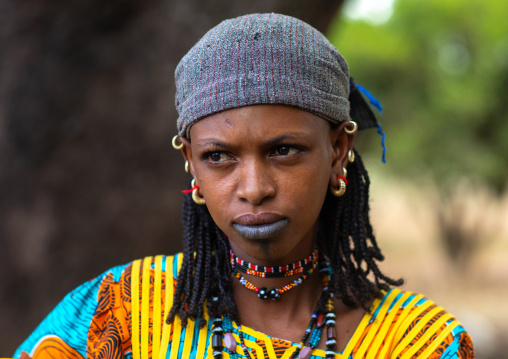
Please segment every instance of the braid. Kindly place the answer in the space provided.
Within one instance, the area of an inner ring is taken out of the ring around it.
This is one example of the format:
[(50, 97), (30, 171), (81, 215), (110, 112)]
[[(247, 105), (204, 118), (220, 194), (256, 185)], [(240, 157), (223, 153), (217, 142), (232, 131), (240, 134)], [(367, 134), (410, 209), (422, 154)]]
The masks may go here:
[[(362, 305), (366, 309), (366, 303), (373, 298), (381, 296), (381, 290), (388, 290), (390, 286), (399, 286), (404, 282), (400, 279), (396, 281), (384, 275), (379, 268), (377, 262), (384, 260), (375, 238), (369, 216), (369, 188), (370, 182), (368, 174), (358, 153), (354, 149), (356, 161), (348, 164), (348, 183), (346, 193), (341, 197), (334, 197), (331, 193), (327, 194), (320, 216), (321, 234), (318, 238), (318, 246), (326, 255), (335, 274), (331, 287), (337, 297), (341, 298), (345, 304), (352, 306)], [(374, 282), (369, 279), (369, 275), (374, 277)]]
[[(376, 263), (384, 259), (376, 241), (370, 221), (368, 200), (370, 182), (368, 174), (358, 153), (354, 150), (356, 160), (348, 165), (348, 184), (346, 193), (341, 197), (335, 197), (328, 191), (320, 216), (320, 228), (318, 238), (318, 247), (330, 262), (334, 275), (330, 287), (333, 292), (349, 306), (362, 305), (366, 310), (366, 303), (373, 298), (381, 296), (381, 290), (388, 290), (389, 286), (399, 286), (404, 281), (391, 279), (383, 274)], [(229, 245), (224, 235), (214, 222), (205, 206), (196, 205), (189, 194), (184, 199), (183, 209), (184, 241), (183, 263), (178, 275), (173, 301), (173, 306), (166, 320), (170, 324), (177, 314), (185, 327), (188, 319), (196, 320), (200, 328), (206, 324), (203, 315), (203, 309), (206, 299), (208, 312), (211, 317), (229, 316), (233, 320), (237, 320), (237, 312), (231, 289), (231, 269), (229, 263)], [(213, 304), (211, 299), (216, 295), (219, 299), (218, 304)], [(374, 277), (374, 283), (369, 277)]]
[[(182, 326), (186, 327), (187, 319), (196, 320), (199, 327), (203, 327), (206, 323), (203, 316), (203, 309), (206, 299), (209, 313), (212, 317), (216, 316), (227, 315), (236, 320), (236, 307), (231, 293), (230, 270), (228, 258), (229, 248), (228, 244), (219, 228), (214, 223), (206, 207), (195, 204), (190, 195), (186, 195), (184, 199), (183, 208), (183, 234), (184, 242), (182, 266), (178, 274), (173, 300), (173, 305), (166, 319), (167, 324), (172, 322), (177, 314), (181, 318)], [(217, 306), (211, 306), (211, 296), (219, 296), (221, 305)]]

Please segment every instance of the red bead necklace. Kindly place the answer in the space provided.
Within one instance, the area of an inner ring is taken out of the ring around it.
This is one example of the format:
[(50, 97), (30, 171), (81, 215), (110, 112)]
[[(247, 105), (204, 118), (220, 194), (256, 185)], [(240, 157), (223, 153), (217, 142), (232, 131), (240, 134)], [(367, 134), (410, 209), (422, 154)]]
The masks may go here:
[(256, 265), (245, 261), (237, 257), (231, 249), (230, 252), (230, 260), (232, 268), (240, 272), (255, 276), (267, 278), (276, 278), (295, 275), (306, 271), (311, 267), (315, 267), (319, 256), (319, 252), (316, 248), (311, 255), (303, 259), (287, 265), (270, 267)]

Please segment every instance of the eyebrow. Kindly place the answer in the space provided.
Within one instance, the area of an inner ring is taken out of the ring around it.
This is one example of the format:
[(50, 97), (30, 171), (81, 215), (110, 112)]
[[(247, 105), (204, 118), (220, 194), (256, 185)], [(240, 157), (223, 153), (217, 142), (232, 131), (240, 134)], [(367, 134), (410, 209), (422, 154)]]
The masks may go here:
[(286, 132), (274, 138), (268, 140), (267, 143), (268, 145), (272, 145), (289, 140), (296, 140), (307, 139), (311, 137), (312, 136), (305, 132)]
[[(274, 145), (288, 140), (292, 140), (303, 139), (303, 140), (310, 139), (311, 135), (305, 132), (287, 132), (278, 136), (271, 138), (266, 141), (266, 145)], [(212, 146), (218, 148), (228, 148), (232, 145), (222, 140), (212, 137), (196, 141), (197, 147), (207, 147)]]
[(211, 146), (224, 148), (228, 147), (228, 144), (218, 139), (214, 138), (207, 138), (205, 139), (196, 141), (197, 146), (200, 147), (206, 147)]

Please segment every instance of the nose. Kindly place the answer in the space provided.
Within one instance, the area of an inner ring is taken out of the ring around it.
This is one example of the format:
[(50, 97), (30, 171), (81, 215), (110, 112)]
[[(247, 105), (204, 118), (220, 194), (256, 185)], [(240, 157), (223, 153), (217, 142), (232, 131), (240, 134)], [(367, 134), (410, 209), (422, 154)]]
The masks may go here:
[(264, 201), (275, 196), (276, 190), (275, 182), (269, 164), (257, 159), (250, 159), (245, 161), (239, 169), (239, 176), (237, 190), (237, 198), (255, 205), (259, 205)]

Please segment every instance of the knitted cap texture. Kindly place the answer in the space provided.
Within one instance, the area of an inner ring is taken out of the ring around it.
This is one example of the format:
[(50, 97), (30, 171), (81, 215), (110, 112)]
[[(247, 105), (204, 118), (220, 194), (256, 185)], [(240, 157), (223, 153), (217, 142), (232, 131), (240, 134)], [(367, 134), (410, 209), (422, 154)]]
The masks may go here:
[(181, 60), (175, 72), (176, 88), (176, 105), (179, 116), (177, 126), (180, 135), (190, 138), (190, 129), (193, 124), (206, 116), (228, 109), (257, 104), (280, 104), (292, 106), (308, 111), (334, 123), (350, 119), (349, 86), (349, 70), (346, 61), (324, 35), (306, 23), (293, 17), (273, 14), (252, 14), (224, 21), (206, 33)]

